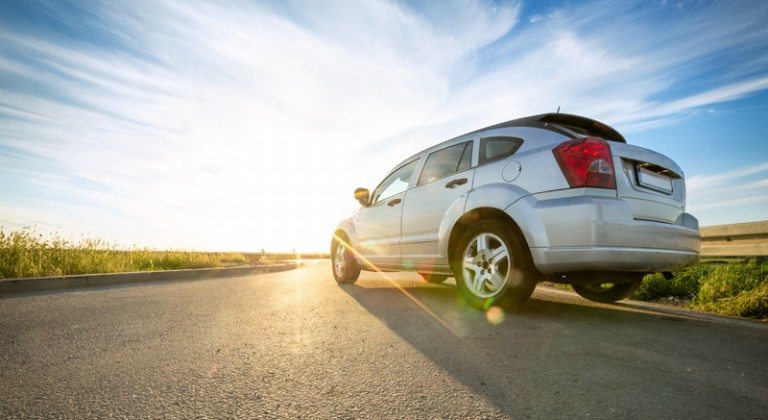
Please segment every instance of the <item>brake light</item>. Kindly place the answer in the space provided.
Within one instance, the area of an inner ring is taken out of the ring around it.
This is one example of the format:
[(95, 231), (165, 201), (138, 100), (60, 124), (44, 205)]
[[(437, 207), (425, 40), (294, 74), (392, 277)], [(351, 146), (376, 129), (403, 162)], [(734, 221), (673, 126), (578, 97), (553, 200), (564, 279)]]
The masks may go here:
[(614, 167), (610, 147), (607, 141), (592, 136), (564, 142), (553, 149), (554, 155), (571, 188), (584, 187), (606, 188), (615, 189), (616, 185)]

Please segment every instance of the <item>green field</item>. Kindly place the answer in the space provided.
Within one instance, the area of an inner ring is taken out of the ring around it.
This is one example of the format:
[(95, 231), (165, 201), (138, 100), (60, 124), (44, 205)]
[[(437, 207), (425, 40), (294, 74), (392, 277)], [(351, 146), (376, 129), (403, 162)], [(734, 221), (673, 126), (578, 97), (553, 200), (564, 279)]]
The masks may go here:
[[(135, 247), (125, 249), (98, 239), (84, 237), (77, 241), (62, 238), (55, 235), (45, 236), (28, 229), (10, 232), (6, 232), (0, 229), (0, 278), (36, 277), (102, 273), (222, 267), (255, 264), (268, 264), (295, 258), (295, 254), (282, 254), (231, 252), (202, 252), (175, 250), (167, 251)], [(308, 255), (308, 259), (319, 255)]]

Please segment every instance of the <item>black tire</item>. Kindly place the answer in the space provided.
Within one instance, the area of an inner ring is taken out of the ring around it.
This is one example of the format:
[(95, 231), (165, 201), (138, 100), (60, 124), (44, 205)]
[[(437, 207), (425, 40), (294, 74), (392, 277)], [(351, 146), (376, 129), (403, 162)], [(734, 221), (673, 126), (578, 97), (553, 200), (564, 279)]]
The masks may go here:
[[(508, 309), (513, 309), (525, 303), (534, 291), (539, 275), (533, 266), (527, 244), (514, 226), (496, 219), (482, 220), (473, 225), (462, 235), (454, 252), (453, 265), (457, 285), (465, 300), (475, 308), (486, 310), (495, 305)], [(508, 258), (497, 262), (491, 260), (492, 253), (501, 250), (502, 243), (506, 248)], [(475, 262), (464, 265), (465, 255), (469, 255)], [(479, 241), (482, 234), (485, 239), (485, 247), (482, 252)]]
[(419, 273), (425, 281), (430, 282), (428, 283), (438, 284), (442, 283), (450, 277), (447, 275), (430, 273), (426, 273), (422, 272), (423, 273)]
[(333, 276), (338, 284), (352, 284), (356, 282), (360, 275), (361, 269), (353, 254), (352, 249), (348, 244), (346, 240), (333, 239), (331, 249), (331, 257)]
[(612, 303), (630, 297), (642, 283), (643, 277), (643, 273), (615, 273), (607, 276), (604, 280), (581, 284), (572, 284), (573, 290), (582, 297), (589, 300), (602, 303)]

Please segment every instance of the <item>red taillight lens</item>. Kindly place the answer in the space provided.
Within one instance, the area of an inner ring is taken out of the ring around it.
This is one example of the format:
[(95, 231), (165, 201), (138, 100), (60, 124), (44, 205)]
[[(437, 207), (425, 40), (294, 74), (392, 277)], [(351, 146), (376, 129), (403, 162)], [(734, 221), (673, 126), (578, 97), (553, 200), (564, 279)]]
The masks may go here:
[(615, 175), (611, 151), (608, 142), (598, 138), (586, 137), (564, 142), (553, 149), (554, 155), (571, 188), (582, 187), (609, 188), (616, 189)]

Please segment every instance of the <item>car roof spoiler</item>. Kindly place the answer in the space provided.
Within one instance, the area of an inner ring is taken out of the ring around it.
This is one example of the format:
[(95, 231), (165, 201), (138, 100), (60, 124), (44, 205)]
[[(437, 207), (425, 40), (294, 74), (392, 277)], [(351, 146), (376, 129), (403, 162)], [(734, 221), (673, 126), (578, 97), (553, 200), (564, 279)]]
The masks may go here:
[(522, 118), (509, 121), (474, 131), (470, 134), (496, 128), (529, 126), (534, 127), (542, 127), (546, 128), (550, 123), (578, 133), (585, 132), (589, 135), (596, 135), (617, 142), (626, 143), (625, 138), (617, 131), (608, 125), (592, 119), (571, 114), (555, 113), (546, 113)]

